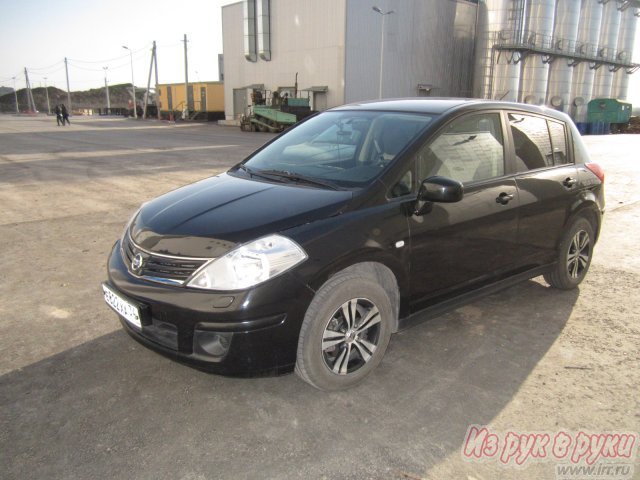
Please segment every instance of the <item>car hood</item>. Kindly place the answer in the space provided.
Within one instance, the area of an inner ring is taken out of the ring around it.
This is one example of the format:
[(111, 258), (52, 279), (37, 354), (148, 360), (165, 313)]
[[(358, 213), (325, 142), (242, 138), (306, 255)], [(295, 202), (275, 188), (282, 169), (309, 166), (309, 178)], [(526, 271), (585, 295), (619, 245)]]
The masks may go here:
[(225, 173), (178, 189), (163, 195), (145, 204), (131, 224), (130, 233), (135, 243), (146, 250), (171, 255), (210, 258), (217, 258), (236, 246), (253, 240), (262, 236), (338, 214), (352, 198), (352, 192), (348, 191), (312, 188), (288, 184), (271, 183), (241, 178)]

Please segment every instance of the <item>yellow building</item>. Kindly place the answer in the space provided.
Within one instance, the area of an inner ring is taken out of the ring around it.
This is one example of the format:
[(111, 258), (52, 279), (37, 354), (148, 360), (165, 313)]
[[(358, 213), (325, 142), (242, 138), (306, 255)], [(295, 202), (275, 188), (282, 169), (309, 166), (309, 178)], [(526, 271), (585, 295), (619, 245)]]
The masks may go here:
[[(189, 96), (192, 103), (192, 110), (198, 112), (224, 112), (224, 86), (223, 82), (212, 81), (210, 82), (197, 82), (189, 83)], [(186, 105), (185, 87), (185, 83), (175, 83), (171, 84), (161, 84), (155, 85), (161, 111), (183, 111)]]

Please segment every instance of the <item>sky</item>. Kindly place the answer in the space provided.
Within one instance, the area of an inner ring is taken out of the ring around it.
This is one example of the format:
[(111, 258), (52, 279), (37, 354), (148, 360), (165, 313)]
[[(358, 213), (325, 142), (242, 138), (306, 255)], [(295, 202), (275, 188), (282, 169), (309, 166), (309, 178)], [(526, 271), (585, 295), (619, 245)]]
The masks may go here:
[(160, 83), (184, 82), (184, 60), (183, 35), (187, 33), (188, 47), (189, 81), (218, 81), (217, 54), (222, 53), (221, 6), (235, 1), (222, 0), (0, 0), (0, 86), (14, 87), (12, 77), (16, 76), (16, 88), (25, 87), (24, 67), (28, 70), (32, 88), (47, 85), (66, 90), (64, 58), (68, 58), (69, 78), (71, 90), (83, 90), (104, 86), (105, 66), (109, 84), (131, 83), (130, 53), (121, 46), (128, 46), (133, 53), (133, 69), (135, 84), (139, 87), (145, 87), (148, 81), (152, 41), (157, 41), (158, 74)]
[[(28, 70), (32, 88), (47, 85), (66, 90), (64, 58), (68, 58), (70, 89), (74, 91), (104, 86), (105, 68), (109, 84), (131, 83), (131, 66), (129, 52), (121, 47), (126, 45), (133, 52), (134, 78), (137, 87), (146, 87), (149, 71), (152, 40), (157, 42), (159, 83), (184, 82), (184, 66), (183, 35), (188, 34), (189, 81), (218, 81), (217, 55), (222, 52), (221, 7), (236, 0), (0, 0), (0, 86), (12, 87), (15, 75), (17, 89), (25, 87), (24, 67)], [(640, 104), (640, 71), (631, 76), (629, 98), (636, 106)], [(634, 49), (634, 61), (640, 63), (640, 26)]]

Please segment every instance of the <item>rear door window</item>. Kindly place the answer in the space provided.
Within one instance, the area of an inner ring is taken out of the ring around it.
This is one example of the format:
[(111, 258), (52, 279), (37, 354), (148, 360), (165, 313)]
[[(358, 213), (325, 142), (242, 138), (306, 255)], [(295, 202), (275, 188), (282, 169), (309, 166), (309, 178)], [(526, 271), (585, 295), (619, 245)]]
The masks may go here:
[[(546, 120), (542, 118), (528, 115), (509, 113), (508, 117), (513, 138), (516, 156), (516, 163), (517, 171), (520, 172), (553, 166), (554, 164), (551, 142)], [(566, 145), (565, 147), (565, 158), (566, 156)]]

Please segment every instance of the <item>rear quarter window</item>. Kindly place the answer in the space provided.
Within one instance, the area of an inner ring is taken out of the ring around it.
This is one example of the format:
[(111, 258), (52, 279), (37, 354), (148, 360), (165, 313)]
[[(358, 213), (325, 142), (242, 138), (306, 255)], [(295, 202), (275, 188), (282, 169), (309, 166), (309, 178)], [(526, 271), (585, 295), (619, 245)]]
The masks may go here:
[(551, 136), (553, 151), (553, 161), (554, 165), (561, 165), (570, 163), (567, 147), (565, 124), (551, 120), (548, 121), (549, 131)]
[(574, 163), (579, 164), (585, 164), (591, 162), (590, 156), (583, 141), (579, 132), (576, 126), (572, 123), (570, 127), (573, 144)]

